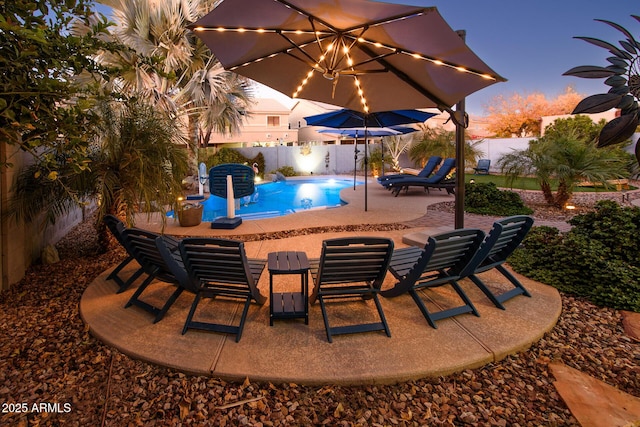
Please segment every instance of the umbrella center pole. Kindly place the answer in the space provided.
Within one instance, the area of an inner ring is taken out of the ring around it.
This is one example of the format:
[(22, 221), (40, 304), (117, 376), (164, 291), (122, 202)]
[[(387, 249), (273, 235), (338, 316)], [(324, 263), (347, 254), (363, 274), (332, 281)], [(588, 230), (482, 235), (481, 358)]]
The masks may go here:
[(367, 188), (368, 174), (368, 161), (367, 148), (368, 140), (366, 137), (366, 125), (365, 128), (365, 133), (364, 156), (364, 210), (367, 211), (368, 209)]

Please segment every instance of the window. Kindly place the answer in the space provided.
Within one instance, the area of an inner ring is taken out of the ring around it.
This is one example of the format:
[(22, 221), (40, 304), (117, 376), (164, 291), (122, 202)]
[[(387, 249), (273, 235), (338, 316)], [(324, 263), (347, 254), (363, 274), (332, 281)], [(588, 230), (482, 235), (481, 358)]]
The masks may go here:
[(267, 126), (270, 127), (279, 127), (280, 125), (280, 117), (278, 116), (267, 116)]

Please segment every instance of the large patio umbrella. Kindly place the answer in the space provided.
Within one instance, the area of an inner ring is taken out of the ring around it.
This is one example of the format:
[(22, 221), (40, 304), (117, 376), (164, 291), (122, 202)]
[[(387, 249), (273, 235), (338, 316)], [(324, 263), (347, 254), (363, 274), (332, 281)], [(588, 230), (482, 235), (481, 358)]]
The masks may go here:
[[(318, 101), (366, 113), (404, 109), (434, 107), (448, 112), (456, 124), (456, 139), (458, 164), (463, 164), (463, 129), (469, 123), (463, 106), (465, 97), (496, 82), (505, 81), (477, 56), (465, 43), (463, 32), (453, 31), (435, 8), (385, 3), (368, 0), (221, 0), (210, 13), (189, 26), (208, 46), (224, 68), (255, 80), (292, 97)], [(456, 187), (456, 218), (462, 209), (463, 181), (461, 173)]]
[(289, 96), (319, 101), (363, 112), (371, 112), (433, 107), (452, 112), (450, 108), (468, 95), (504, 79), (498, 75), (467, 47), (460, 35), (450, 27), (435, 8), (385, 3), (365, 0), (223, 0), (208, 14), (190, 26), (207, 45), (225, 68), (260, 82)]

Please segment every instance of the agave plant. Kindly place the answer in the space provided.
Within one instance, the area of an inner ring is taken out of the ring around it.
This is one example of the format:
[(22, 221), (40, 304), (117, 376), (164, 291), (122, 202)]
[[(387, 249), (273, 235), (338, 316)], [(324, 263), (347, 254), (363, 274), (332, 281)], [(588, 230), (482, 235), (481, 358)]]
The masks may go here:
[[(603, 147), (623, 142), (632, 136), (640, 122), (640, 115), (638, 103), (640, 96), (640, 44), (628, 30), (618, 24), (610, 21), (597, 19), (621, 32), (627, 39), (618, 41), (620, 48), (603, 40), (587, 37), (575, 37), (607, 50), (613, 55), (606, 59), (611, 64), (607, 66), (583, 66), (575, 67), (563, 74), (584, 78), (605, 78), (605, 84), (611, 87), (608, 93), (592, 95), (582, 100), (574, 109), (573, 114), (588, 113), (599, 113), (614, 108), (622, 110), (620, 116), (612, 120), (604, 126), (600, 133), (597, 145)], [(640, 146), (636, 144), (635, 156), (640, 164)], [(640, 16), (631, 15), (636, 21), (640, 22)]]

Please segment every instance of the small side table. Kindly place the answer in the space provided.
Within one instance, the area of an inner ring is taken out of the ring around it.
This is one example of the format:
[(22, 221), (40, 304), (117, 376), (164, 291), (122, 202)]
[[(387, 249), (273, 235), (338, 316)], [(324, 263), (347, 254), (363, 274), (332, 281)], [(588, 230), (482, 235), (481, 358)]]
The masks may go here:
[[(281, 319), (304, 318), (308, 326), (308, 274), (310, 267), (308, 259), (305, 252), (284, 251), (282, 252), (274, 252), (268, 254), (268, 267), (270, 278), (270, 286), (269, 290), (270, 302), (270, 325), (273, 326), (273, 319)], [(290, 274), (300, 274), (301, 280), (301, 288), (300, 292), (273, 293), (273, 275), (288, 275)]]

